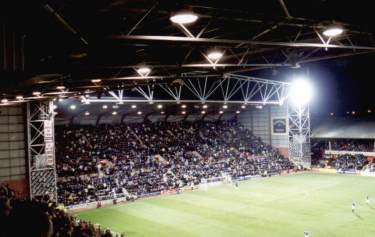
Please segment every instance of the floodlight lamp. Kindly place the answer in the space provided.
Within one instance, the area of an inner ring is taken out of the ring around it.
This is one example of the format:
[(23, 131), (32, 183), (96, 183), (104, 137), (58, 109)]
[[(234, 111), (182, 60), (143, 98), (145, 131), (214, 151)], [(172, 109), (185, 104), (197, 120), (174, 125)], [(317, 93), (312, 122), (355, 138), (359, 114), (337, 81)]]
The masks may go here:
[(94, 83), (100, 83), (101, 81), (101, 79), (92, 79), (91, 82)]
[(170, 17), (170, 21), (177, 24), (190, 24), (195, 22), (196, 20), (197, 22), (198, 16), (196, 14), (189, 12), (186, 12), (182, 13), (178, 13)]
[(63, 90), (67, 87), (63, 86), (57, 86), (56, 89), (59, 90)]
[(219, 51), (213, 51), (211, 52), (206, 56), (209, 58), (209, 59), (215, 62), (221, 59), (223, 55), (223, 53)]
[(323, 31), (323, 35), (327, 36), (328, 37), (335, 37), (343, 33), (343, 31), (344, 31), (342, 27), (337, 26), (333, 26), (328, 28)]
[(37, 97), (41, 96), (41, 92), (39, 91), (35, 91), (31, 94), (33, 94), (33, 96), (39, 96)]
[(137, 69), (137, 73), (141, 76), (144, 77), (146, 77), (150, 74), (151, 70), (149, 67), (141, 67)]
[(312, 98), (313, 90), (311, 85), (307, 79), (303, 78), (298, 78), (293, 81), (293, 82), (290, 89), (290, 97), (294, 105), (298, 106), (302, 106), (308, 104)]

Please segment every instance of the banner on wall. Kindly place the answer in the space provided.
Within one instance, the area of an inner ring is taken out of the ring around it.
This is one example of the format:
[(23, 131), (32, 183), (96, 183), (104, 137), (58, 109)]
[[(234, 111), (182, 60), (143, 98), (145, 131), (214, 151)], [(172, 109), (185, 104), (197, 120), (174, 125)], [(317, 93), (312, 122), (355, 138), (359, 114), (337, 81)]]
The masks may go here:
[(274, 135), (287, 135), (288, 131), (288, 127), (287, 118), (283, 117), (278, 117), (276, 118), (272, 118), (272, 125), (271, 123), (272, 133)]

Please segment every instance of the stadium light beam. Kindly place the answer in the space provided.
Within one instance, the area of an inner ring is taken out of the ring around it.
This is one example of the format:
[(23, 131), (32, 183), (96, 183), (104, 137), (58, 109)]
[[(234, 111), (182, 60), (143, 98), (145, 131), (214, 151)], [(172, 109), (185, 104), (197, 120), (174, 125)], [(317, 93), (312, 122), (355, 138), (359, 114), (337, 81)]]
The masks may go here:
[(290, 100), (291, 98), (293, 104), (297, 106), (302, 106), (307, 104), (311, 101), (313, 93), (313, 90), (311, 85), (309, 81), (305, 78), (296, 78), (293, 82), (290, 89)]

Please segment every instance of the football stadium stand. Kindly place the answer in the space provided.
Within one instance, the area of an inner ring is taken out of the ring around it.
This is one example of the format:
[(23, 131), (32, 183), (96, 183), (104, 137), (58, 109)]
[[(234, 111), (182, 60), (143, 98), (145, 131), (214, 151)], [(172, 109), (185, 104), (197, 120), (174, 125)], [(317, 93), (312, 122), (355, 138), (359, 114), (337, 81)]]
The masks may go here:
[(282, 171), (293, 168), (292, 163), (269, 146), (264, 143), (236, 121), (232, 120), (215, 122), (200, 121), (194, 122), (170, 122), (112, 125), (58, 127), (56, 131), (57, 139), (57, 161), (59, 201), (68, 206), (84, 203), (93, 202), (122, 197), (131, 198), (159, 193), (180, 187), (200, 184), (202, 179), (210, 179), (227, 175), (237, 179), (245, 176), (268, 175), (278, 174)]

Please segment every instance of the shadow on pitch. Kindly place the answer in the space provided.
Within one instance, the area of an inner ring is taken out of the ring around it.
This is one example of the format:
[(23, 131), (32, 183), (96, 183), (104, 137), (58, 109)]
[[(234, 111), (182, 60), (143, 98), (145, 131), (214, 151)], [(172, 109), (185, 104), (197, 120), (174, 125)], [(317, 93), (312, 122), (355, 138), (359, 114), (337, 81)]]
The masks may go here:
[(374, 207), (371, 205), (367, 205), (369, 208), (375, 211), (375, 207)]
[(355, 212), (352, 212), (358, 219), (363, 220), (363, 219), (360, 215)]

